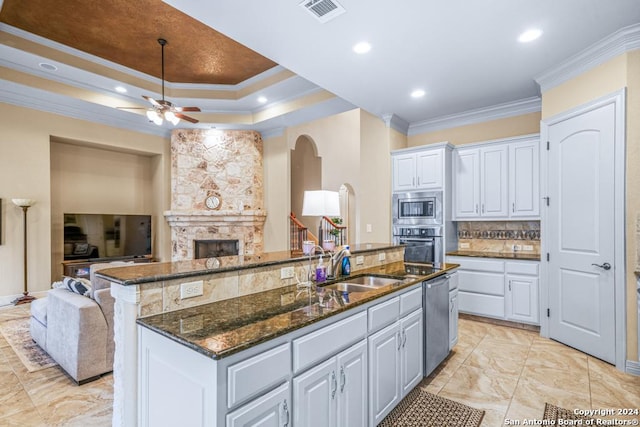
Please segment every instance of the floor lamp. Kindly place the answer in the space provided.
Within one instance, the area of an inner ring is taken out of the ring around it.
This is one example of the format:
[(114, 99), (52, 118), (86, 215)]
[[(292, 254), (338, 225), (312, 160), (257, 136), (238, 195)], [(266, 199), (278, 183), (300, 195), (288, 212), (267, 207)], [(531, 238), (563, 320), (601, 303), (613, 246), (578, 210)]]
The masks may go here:
[(28, 294), (27, 258), (27, 209), (35, 204), (35, 200), (29, 199), (12, 199), (12, 202), (23, 210), (24, 251), (24, 289), (23, 296), (19, 297), (12, 301), (12, 304), (16, 305), (28, 303), (34, 300), (36, 298)]
[(302, 216), (317, 216), (321, 217), (318, 233), (319, 245), (322, 246), (324, 239), (322, 225), (322, 216), (340, 216), (339, 201), (339, 193), (332, 191), (318, 190), (316, 191), (304, 191), (303, 200)]

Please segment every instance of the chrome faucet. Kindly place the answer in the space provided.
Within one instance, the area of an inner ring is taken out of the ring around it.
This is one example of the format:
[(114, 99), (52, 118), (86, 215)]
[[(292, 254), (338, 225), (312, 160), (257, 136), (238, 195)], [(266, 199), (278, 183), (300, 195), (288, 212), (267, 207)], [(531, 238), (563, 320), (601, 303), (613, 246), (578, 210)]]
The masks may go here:
[(340, 274), (337, 274), (337, 269), (339, 265), (341, 260), (346, 256), (350, 256), (350, 251), (344, 247), (332, 255), (330, 260), (329, 267), (328, 276), (334, 278), (338, 278)]

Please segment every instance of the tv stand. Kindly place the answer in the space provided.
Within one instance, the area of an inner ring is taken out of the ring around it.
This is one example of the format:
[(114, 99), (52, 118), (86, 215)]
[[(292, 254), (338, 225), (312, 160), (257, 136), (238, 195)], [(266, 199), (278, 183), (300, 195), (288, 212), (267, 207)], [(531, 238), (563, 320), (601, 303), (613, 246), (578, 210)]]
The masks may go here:
[(89, 278), (90, 272), (90, 267), (92, 264), (103, 263), (108, 263), (114, 261), (122, 261), (138, 263), (148, 263), (153, 262), (153, 256), (142, 256), (140, 257), (119, 257), (99, 258), (95, 258), (75, 260), (67, 260), (62, 262), (63, 268), (63, 275), (65, 276), (79, 278)]

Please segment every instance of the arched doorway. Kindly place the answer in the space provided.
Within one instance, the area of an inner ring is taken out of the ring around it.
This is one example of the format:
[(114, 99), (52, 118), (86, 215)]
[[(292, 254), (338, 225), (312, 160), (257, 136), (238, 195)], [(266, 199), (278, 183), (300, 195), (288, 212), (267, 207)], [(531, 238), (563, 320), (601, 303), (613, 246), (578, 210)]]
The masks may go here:
[(291, 152), (291, 169), (290, 173), (291, 191), (290, 197), (291, 203), (291, 210), (299, 220), (310, 230), (318, 230), (319, 218), (301, 216), (302, 210), (304, 190), (320, 190), (322, 186), (322, 159), (318, 156), (316, 146), (312, 139), (305, 135), (301, 135), (296, 141), (295, 147)]

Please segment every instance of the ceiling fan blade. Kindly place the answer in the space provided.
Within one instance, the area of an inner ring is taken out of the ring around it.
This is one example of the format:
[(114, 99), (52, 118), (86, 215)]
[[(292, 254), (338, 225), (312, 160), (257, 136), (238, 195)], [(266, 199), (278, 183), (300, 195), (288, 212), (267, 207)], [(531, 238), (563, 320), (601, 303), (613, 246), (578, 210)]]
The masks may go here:
[(175, 107), (176, 111), (189, 112), (199, 112), (202, 110), (198, 107)]
[(147, 110), (149, 108), (147, 107), (115, 107), (118, 109), (128, 109), (132, 110), (137, 109)]
[(197, 123), (200, 121), (198, 120), (193, 118), (177, 112), (173, 114), (175, 115), (175, 116), (183, 120), (193, 123)]
[(162, 107), (162, 105), (154, 99), (150, 97), (143, 95), (142, 97), (152, 104), (153, 106), (158, 107)]

